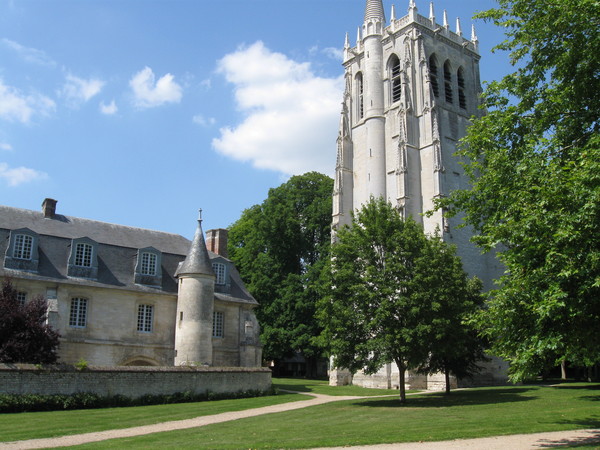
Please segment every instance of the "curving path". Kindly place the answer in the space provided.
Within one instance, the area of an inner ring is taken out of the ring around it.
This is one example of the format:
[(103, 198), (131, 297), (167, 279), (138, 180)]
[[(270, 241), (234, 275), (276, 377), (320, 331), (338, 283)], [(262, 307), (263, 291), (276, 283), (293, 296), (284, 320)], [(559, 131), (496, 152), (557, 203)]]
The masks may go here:
[[(131, 437), (154, 433), (200, 427), (213, 424), (267, 414), (279, 413), (337, 401), (382, 397), (387, 396), (375, 396), (371, 397), (357, 396), (332, 396), (302, 392), (293, 392), (312, 396), (309, 400), (281, 404), (240, 411), (230, 412), (188, 419), (122, 429), (111, 430), (50, 438), (35, 439), (10, 442), (0, 442), (0, 449), (33, 449), (71, 446), (118, 438)], [(404, 450), (417, 449), (423, 450), (460, 449), (525, 449), (557, 447), (561, 446), (600, 443), (600, 429), (515, 435), (473, 439), (436, 442), (424, 442), (400, 444), (387, 444), (351, 447), (336, 447), (332, 449), (376, 449), (393, 450), (400, 449)]]

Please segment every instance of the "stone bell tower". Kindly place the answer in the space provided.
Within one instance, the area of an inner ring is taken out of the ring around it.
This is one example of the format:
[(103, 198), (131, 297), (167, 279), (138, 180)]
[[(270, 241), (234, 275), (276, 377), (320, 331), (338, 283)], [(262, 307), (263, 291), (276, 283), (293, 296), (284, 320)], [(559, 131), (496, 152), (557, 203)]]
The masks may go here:
[(455, 189), (468, 188), (468, 181), (455, 154), (460, 139), (465, 136), (471, 117), (479, 115), (480, 78), (478, 40), (473, 26), (470, 39), (463, 36), (460, 19), (456, 19), (456, 28), (451, 30), (444, 10), (441, 25), (437, 22), (433, 2), (429, 6), (429, 17), (419, 15), (415, 0), (409, 0), (407, 14), (397, 19), (394, 5), (387, 23), (382, 0), (367, 0), (363, 24), (359, 27), (355, 47), (351, 46), (347, 34), (343, 52), (343, 64), (345, 71), (345, 86), (337, 145), (337, 157), (333, 198), (333, 228), (351, 223), (351, 211), (361, 207), (371, 197), (383, 197), (398, 208), (405, 217), (409, 216), (422, 224), (426, 233), (433, 234), (438, 228), (445, 241), (456, 244), (466, 272), (479, 277), (488, 289), (500, 272), (498, 262), (490, 255), (483, 255), (469, 240), (472, 234), (468, 228), (456, 228), (459, 219), (444, 217), (443, 211), (435, 211), (431, 217), (424, 217), (423, 213), (434, 209), (434, 199), (445, 196)]

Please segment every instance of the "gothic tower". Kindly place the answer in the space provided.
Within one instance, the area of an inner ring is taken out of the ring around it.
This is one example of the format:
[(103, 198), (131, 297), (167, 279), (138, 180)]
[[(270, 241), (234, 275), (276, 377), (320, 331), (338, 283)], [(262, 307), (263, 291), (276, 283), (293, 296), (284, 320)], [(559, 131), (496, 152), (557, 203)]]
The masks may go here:
[(469, 186), (456, 155), (458, 141), (464, 136), (471, 117), (479, 114), (480, 83), (478, 41), (473, 27), (470, 39), (464, 38), (458, 18), (454, 32), (450, 28), (445, 10), (441, 26), (437, 23), (432, 2), (427, 17), (420, 15), (414, 0), (409, 1), (408, 14), (397, 19), (392, 5), (390, 20), (386, 23), (382, 0), (367, 0), (363, 25), (358, 30), (356, 46), (351, 48), (347, 34), (343, 54), (343, 65), (345, 69), (345, 87), (337, 146), (337, 157), (333, 201), (333, 228), (351, 223), (350, 213), (373, 197), (383, 197), (398, 208), (405, 217), (409, 216), (422, 224), (426, 233), (433, 234), (438, 228), (445, 241), (456, 244), (466, 271), (479, 277), (487, 288), (492, 287), (492, 281), (500, 273), (497, 261), (490, 255), (484, 255), (469, 241), (471, 234), (468, 228), (456, 228), (460, 219), (444, 217), (443, 211), (436, 211), (428, 218), (421, 214), (433, 209), (435, 199), (446, 195), (453, 190)]
[(213, 347), (212, 343), (215, 275), (208, 253), (201, 225), (202, 220), (200, 219), (188, 255), (177, 271), (179, 282), (175, 336), (175, 354), (174, 365), (193, 364), (212, 365), (213, 359)]

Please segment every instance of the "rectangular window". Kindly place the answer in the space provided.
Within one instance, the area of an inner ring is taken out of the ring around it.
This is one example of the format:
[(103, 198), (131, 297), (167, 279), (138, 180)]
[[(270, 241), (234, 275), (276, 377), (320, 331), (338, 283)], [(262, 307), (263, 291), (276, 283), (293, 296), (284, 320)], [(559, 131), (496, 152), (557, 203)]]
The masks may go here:
[(93, 247), (91, 244), (83, 243), (76, 244), (75, 260), (74, 262), (75, 266), (84, 267), (92, 267), (92, 255)]
[(213, 337), (215, 337), (222, 338), (223, 336), (224, 316), (222, 312), (218, 312), (216, 310), (213, 314)]
[(212, 266), (216, 276), (216, 284), (222, 285), (225, 284), (225, 264), (221, 263), (213, 263)]
[(20, 306), (25, 306), (27, 296), (26, 292), (17, 292), (17, 300)]
[(152, 332), (153, 314), (153, 305), (139, 305), (138, 307), (137, 330), (141, 332)]
[(69, 320), (69, 326), (74, 327), (83, 328), (86, 326), (87, 316), (87, 299), (83, 298), (71, 298), (71, 306)]
[(156, 274), (157, 257), (156, 254), (150, 253), (142, 253), (141, 258), (141, 275), (155, 276)]
[(31, 236), (20, 234), (15, 236), (13, 253), (13, 257), (17, 259), (21, 259), (30, 260), (32, 255), (33, 238)]

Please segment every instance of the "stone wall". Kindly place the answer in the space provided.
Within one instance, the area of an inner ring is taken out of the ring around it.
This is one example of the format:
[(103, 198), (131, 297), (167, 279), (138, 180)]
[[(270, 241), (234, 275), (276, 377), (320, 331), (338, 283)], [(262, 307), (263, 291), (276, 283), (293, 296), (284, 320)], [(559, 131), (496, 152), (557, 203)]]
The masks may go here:
[(72, 394), (80, 392), (94, 393), (102, 396), (123, 395), (134, 398), (147, 394), (159, 395), (179, 392), (208, 393), (232, 393), (251, 390), (265, 391), (271, 388), (271, 371), (267, 368), (231, 368), (197, 367), (91, 367), (79, 370), (71, 366), (45, 366), (41, 368), (34, 365), (18, 364), (0, 364), (0, 393), (9, 394)]

